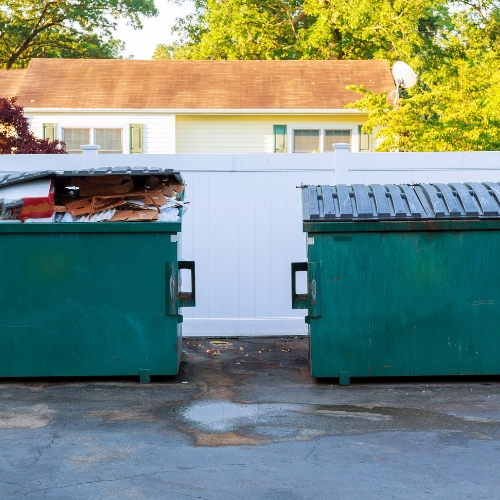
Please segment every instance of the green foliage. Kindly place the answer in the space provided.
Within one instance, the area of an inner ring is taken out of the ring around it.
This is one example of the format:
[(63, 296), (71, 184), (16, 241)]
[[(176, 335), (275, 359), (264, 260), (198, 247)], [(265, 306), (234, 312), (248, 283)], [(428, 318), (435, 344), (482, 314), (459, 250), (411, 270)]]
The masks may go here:
[(428, 52), (438, 50), (433, 40), (449, 19), (445, 0), (414, 0), (410, 2), (401, 0), (332, 0), (197, 0), (195, 13), (178, 21), (174, 31), (179, 35), (180, 43), (168, 52), (168, 56), (180, 59), (360, 59), (385, 58), (391, 60), (411, 58), (417, 51)]
[(157, 14), (153, 0), (2, 0), (0, 7), (0, 67), (8, 69), (15, 67), (26, 67), (32, 57), (114, 58), (118, 57), (123, 48), (123, 43), (112, 38), (117, 19), (125, 17), (134, 28), (141, 28), (140, 14), (149, 17)]
[(485, 9), (478, 9), (481, 4), (472, 2), (452, 15), (452, 29), (442, 35), (439, 41), (442, 55), (438, 65), (421, 57), (420, 62), (421, 73), (418, 85), (404, 92), (396, 107), (391, 106), (394, 96), (372, 93), (361, 87), (356, 90), (364, 96), (361, 100), (349, 106), (368, 111), (368, 120), (363, 129), (369, 133), (379, 128), (377, 136), (381, 141), (377, 151), (439, 151), (500, 150), (500, 59), (498, 33), (499, 7), (498, 2), (490, 1)]
[(174, 53), (178, 48), (178, 44), (167, 45), (163, 44), (158, 44), (152, 57), (153, 60), (169, 60), (174, 59)]

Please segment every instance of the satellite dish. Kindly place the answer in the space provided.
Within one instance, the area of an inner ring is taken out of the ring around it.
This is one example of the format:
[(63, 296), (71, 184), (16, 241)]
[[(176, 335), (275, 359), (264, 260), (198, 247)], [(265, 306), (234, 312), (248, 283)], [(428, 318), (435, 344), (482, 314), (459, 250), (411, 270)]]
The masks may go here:
[(412, 87), (416, 84), (417, 80), (417, 76), (409, 65), (401, 61), (396, 61), (392, 68), (392, 74), (394, 79), (396, 83), (396, 94), (394, 104), (396, 104), (398, 100), (399, 96), (399, 91), (401, 87), (408, 88)]

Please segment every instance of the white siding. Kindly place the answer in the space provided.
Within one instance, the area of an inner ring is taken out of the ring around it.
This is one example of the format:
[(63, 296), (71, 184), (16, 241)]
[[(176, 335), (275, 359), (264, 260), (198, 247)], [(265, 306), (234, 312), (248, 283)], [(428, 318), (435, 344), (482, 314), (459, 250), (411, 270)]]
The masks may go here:
[(274, 140), (273, 125), (287, 125), (288, 145), (288, 152), (292, 151), (293, 128), (300, 128), (340, 129), (347, 128), (352, 130), (353, 150), (357, 150), (357, 143), (358, 125), (363, 124), (366, 118), (362, 116), (339, 115), (323, 116), (278, 115), (274, 116), (197, 116), (177, 115), (176, 120), (176, 153), (274, 153)]
[(43, 137), (43, 123), (55, 123), (57, 138), (63, 140), (63, 128), (123, 128), (123, 147), (124, 153), (129, 153), (129, 124), (143, 124), (143, 153), (150, 154), (170, 154), (175, 153), (175, 115), (136, 113), (110, 113), (74, 112), (72, 113), (26, 113), (30, 120), (33, 132), (39, 137)]

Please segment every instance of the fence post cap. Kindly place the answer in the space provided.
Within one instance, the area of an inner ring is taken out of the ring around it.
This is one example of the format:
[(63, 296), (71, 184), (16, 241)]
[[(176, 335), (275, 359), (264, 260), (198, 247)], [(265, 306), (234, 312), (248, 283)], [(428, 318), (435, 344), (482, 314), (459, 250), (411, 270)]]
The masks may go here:
[(333, 146), (335, 150), (347, 150), (351, 148), (351, 144), (347, 143), (334, 143)]
[(95, 151), (99, 150), (101, 146), (99, 145), (92, 145), (88, 144), (90, 145), (80, 145), (80, 148), (84, 151)]

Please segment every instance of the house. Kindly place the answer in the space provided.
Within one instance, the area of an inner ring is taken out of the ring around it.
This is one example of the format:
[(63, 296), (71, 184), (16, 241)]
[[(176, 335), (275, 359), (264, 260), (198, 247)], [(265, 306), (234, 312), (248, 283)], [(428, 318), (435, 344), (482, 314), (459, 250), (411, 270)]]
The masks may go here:
[(373, 150), (371, 136), (359, 133), (367, 115), (354, 109), (345, 109), (345, 105), (360, 98), (359, 94), (346, 90), (346, 85), (363, 85), (374, 92), (393, 91), (395, 87), (388, 61), (168, 61), (33, 59), (26, 70), (0, 70), (0, 96), (17, 96), (31, 122), (35, 134), (41, 137), (59, 139), (65, 141), (69, 152), (79, 153), (81, 144), (100, 144), (100, 153), (278, 153), (331, 152), (335, 142), (350, 142), (352, 152)]

